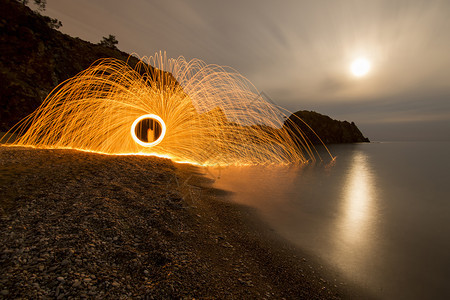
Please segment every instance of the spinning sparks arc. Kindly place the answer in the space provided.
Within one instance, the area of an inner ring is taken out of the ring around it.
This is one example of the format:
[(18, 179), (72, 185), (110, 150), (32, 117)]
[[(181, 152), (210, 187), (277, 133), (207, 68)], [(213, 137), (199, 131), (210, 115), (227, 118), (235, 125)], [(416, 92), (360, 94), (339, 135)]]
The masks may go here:
[(128, 63), (113, 59), (102, 59), (84, 71), (55, 88), (36, 111), (12, 129), (19, 136), (12, 144), (45, 148), (68, 148), (110, 154), (138, 154), (163, 156), (178, 162), (186, 162), (207, 166), (217, 166), (280, 163), (303, 163), (316, 160), (317, 152), (305, 135), (283, 112), (282, 108), (266, 101), (249, 81), (234, 70), (214, 65), (208, 65), (199, 60), (186, 61), (182, 56), (177, 59), (167, 59), (165, 54), (158, 53), (151, 57), (143, 57), (133, 69)]

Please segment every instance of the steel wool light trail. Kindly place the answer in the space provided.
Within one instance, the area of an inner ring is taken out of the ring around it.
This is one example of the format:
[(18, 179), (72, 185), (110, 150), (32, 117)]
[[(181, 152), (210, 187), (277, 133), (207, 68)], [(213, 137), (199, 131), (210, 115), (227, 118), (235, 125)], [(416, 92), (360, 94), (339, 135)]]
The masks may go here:
[(18, 137), (12, 144), (45, 148), (68, 148), (110, 154), (133, 154), (156, 155), (170, 158), (177, 162), (186, 162), (208, 166), (245, 165), (279, 163), (303, 163), (315, 160), (317, 155), (315, 149), (295, 124), (284, 124), (289, 121), (282, 108), (266, 101), (249, 81), (233, 69), (208, 64), (196, 59), (187, 62), (183, 57), (168, 60), (164, 54), (158, 53), (151, 57), (143, 57), (133, 69), (125, 62), (113, 59), (100, 60), (84, 71), (55, 88), (36, 111), (13, 128)]

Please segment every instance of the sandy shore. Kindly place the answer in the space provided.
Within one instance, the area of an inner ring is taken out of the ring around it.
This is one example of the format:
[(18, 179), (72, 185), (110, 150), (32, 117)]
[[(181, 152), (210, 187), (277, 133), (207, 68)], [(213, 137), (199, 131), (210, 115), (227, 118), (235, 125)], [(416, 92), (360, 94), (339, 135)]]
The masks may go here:
[(111, 156), (68, 150), (44, 150), (0, 146), (0, 239), (1, 243), (0, 272), (0, 298), (144, 298), (148, 299), (175, 298), (226, 298), (321, 299), (360, 298), (363, 294), (353, 287), (333, 278), (334, 274), (276, 235), (256, 218), (251, 210), (226, 202), (226, 192), (211, 188), (208, 179), (201, 176), (201, 170), (188, 165), (177, 165), (166, 159), (137, 156)]

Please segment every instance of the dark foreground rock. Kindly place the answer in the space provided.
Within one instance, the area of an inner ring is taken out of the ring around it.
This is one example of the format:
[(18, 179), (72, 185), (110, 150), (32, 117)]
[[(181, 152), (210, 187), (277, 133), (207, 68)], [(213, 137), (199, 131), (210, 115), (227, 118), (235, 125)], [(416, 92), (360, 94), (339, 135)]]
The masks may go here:
[(355, 296), (354, 292), (340, 282), (323, 276), (326, 271), (259, 224), (250, 211), (216, 199), (220, 192), (208, 187), (208, 179), (199, 175), (193, 167), (184, 165), (174, 166), (169, 160), (138, 156), (109, 156), (69, 150), (45, 150), (0, 146), (0, 215), (0, 298), (116, 298), (220, 298), (329, 299)]
[(313, 144), (321, 144), (320, 138), (324, 144), (329, 144), (348, 143), (369, 142), (369, 139), (363, 135), (354, 122), (342, 121), (335, 120), (325, 115), (312, 111), (303, 110), (295, 113), (290, 116), (285, 126), (290, 126), (292, 123), (296, 124)]

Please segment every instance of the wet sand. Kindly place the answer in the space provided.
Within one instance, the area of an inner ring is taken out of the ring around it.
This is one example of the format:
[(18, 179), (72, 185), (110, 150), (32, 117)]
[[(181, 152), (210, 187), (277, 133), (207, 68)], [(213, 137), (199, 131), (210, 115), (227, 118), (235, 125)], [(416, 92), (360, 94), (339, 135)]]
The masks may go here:
[(189, 165), (177, 165), (166, 159), (140, 156), (112, 156), (69, 150), (48, 150), (0, 146), (0, 239), (1, 243), (0, 272), (0, 295), (5, 298), (149, 298), (194, 298), (353, 299), (368, 298), (365, 292), (350, 284), (343, 282), (339, 274), (324, 266), (316, 259), (279, 237), (256, 217), (253, 210), (227, 202), (227, 191), (212, 189), (210, 180), (202, 174), (203, 170)]

